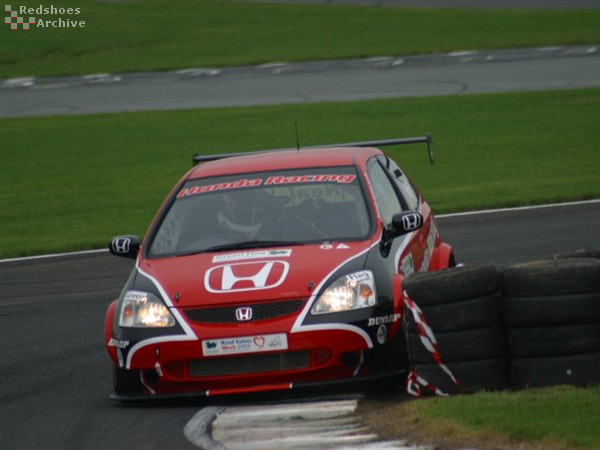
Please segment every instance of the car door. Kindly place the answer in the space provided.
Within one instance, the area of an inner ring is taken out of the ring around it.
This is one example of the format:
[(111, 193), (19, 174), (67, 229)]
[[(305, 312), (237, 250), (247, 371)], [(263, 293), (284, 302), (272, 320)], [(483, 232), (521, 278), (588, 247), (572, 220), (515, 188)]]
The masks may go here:
[(437, 235), (428, 207), (423, 208), (423, 203), (418, 193), (406, 176), (396, 163), (384, 155), (380, 155), (368, 167), (369, 175), (373, 189), (379, 213), (385, 227), (389, 229), (392, 225), (392, 218), (395, 214), (405, 211), (416, 211), (423, 214), (424, 225), (420, 229), (395, 239), (389, 256), (394, 258), (395, 269), (406, 276), (415, 271), (423, 271), (429, 269), (431, 253), (435, 240), (429, 238), (431, 231)]

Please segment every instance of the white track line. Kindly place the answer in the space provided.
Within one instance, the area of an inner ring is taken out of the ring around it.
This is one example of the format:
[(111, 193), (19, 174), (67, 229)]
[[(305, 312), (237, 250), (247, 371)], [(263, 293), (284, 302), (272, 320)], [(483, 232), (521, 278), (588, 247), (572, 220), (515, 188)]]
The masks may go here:
[[(580, 201), (573, 202), (528, 206), (510, 208), (483, 210), (436, 215), (436, 218), (440, 219), (454, 217), (474, 215), (500, 213), (505, 212), (531, 210), (546, 208), (573, 206), (600, 203), (600, 199), (596, 199), (592, 200)], [(43, 255), (4, 259), (0, 260), (0, 264), (2, 263), (26, 261), (53, 258), (72, 256), (77, 256), (89, 254), (101, 254), (109, 251), (106, 249), (98, 249), (85, 251)]]

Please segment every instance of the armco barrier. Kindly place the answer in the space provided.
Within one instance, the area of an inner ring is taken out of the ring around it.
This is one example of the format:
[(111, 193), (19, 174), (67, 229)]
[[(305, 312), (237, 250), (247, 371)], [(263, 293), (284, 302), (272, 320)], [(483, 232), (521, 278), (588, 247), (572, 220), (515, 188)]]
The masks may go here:
[(552, 259), (533, 261), (502, 268), (491, 265), (464, 266), (437, 272), (411, 274), (404, 282), (405, 300), (407, 308), (407, 349), (411, 368), (406, 389), (415, 396), (433, 393), (440, 395), (453, 394), (483, 390), (518, 389), (563, 384), (586, 386), (600, 382), (600, 258), (600, 249), (559, 255)]

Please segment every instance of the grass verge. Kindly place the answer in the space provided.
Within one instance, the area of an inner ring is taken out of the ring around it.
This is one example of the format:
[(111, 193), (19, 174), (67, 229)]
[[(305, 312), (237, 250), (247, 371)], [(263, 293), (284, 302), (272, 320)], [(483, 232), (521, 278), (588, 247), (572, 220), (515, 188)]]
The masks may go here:
[(600, 449), (600, 384), (586, 388), (563, 386), (519, 391), (487, 392), (449, 397), (412, 398), (400, 391), (394, 395), (375, 395), (361, 401), (357, 412), (369, 427), (381, 437), (406, 439), (413, 444), (431, 444), (440, 449), (473, 448), (480, 450), (547, 450)]
[(295, 146), (294, 123), (299, 123), (301, 145), (305, 146), (330, 143), (421, 135), (433, 132), (436, 164), (428, 165), (425, 146), (406, 146), (388, 151), (413, 178), (437, 213), (596, 198), (600, 197), (597, 168), (600, 164), (600, 131), (595, 120), (600, 116), (600, 89), (564, 91), (398, 99), (361, 102), (96, 115), (92, 116), (3, 119), (0, 134), (2, 145), (0, 172), (0, 257), (7, 257), (104, 247), (112, 234), (135, 233), (142, 236), (163, 199), (183, 173), (191, 168), (191, 154), (245, 151), (268, 148)]
[[(164, 70), (197, 67), (215, 67), (256, 64), (281, 61), (298, 61), (446, 52), (457, 50), (477, 50), (499, 48), (592, 44), (600, 42), (600, 10), (548, 10), (408, 9), (365, 6), (236, 3), (227, 1), (180, 1), (172, 3), (153, 0), (129, 2), (63, 0), (52, 4), (57, 8), (79, 8), (80, 13), (69, 15), (36, 15), (37, 24), (29, 31), (13, 31), (7, 26), (0, 27), (0, 78), (91, 73)], [(85, 21), (84, 28), (39, 26), (47, 21)], [(35, 9), (40, 7), (40, 1), (22, 0), (18, 6)], [(32, 14), (19, 14), (27, 20)]]

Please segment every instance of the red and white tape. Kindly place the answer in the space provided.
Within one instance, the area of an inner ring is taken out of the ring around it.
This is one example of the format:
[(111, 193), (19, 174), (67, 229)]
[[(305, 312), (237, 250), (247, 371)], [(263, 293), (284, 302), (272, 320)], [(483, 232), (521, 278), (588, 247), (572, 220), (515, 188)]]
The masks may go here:
[[(433, 332), (427, 322), (423, 313), (416, 303), (404, 291), (404, 301), (407, 308), (412, 312), (417, 330), (422, 343), (432, 356), (433, 359), (444, 372), (448, 375), (455, 385), (459, 386), (460, 382), (456, 379), (450, 370), (443, 362), (441, 352), (437, 341)], [(422, 386), (439, 396), (447, 396), (449, 395), (430, 383), (418, 374), (415, 368), (408, 374), (406, 390), (410, 394), (416, 396), (422, 396)]]

